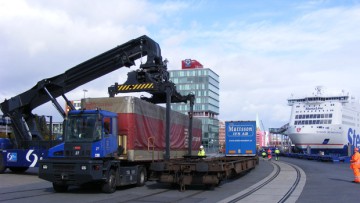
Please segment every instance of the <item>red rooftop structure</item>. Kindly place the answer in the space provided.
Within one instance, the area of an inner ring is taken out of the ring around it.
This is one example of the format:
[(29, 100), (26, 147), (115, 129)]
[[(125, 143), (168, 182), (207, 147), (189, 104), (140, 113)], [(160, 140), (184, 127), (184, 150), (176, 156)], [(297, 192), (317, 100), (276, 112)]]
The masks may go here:
[(184, 59), (186, 60), (182, 60), (182, 69), (190, 69), (203, 68), (203, 65), (199, 62), (196, 60), (188, 59)]

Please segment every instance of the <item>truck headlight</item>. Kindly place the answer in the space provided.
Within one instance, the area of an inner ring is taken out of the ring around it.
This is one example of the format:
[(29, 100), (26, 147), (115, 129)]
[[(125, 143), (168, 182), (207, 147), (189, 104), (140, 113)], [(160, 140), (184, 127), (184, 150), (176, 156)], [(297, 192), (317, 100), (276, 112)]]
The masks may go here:
[(81, 168), (81, 170), (87, 170), (87, 169), (86, 165), (82, 165)]
[(46, 165), (42, 165), (42, 169), (47, 170), (48, 166)]

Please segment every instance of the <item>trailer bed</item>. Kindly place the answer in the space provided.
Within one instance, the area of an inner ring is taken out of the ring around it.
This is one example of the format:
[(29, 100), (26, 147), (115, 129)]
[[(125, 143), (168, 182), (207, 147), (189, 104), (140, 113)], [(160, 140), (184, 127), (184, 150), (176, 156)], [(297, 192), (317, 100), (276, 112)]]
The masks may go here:
[(197, 156), (187, 156), (182, 159), (176, 160), (172, 160), (161, 162), (155, 162), (150, 165), (150, 174), (149, 179), (164, 183), (178, 184), (180, 186), (180, 190), (185, 190), (185, 185), (200, 185), (215, 186), (219, 184), (222, 180), (233, 177), (240, 174), (255, 168), (255, 167), (259, 162), (258, 156), (241, 156), (201, 158)]

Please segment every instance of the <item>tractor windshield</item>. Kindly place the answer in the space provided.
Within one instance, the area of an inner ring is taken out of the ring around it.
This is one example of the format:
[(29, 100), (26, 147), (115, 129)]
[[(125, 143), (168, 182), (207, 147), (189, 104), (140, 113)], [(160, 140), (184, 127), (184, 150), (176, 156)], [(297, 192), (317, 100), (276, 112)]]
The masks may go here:
[(71, 142), (88, 141), (90, 142), (93, 141), (101, 139), (101, 118), (100, 120), (97, 114), (80, 114), (76, 115), (69, 115), (65, 125), (65, 141)]

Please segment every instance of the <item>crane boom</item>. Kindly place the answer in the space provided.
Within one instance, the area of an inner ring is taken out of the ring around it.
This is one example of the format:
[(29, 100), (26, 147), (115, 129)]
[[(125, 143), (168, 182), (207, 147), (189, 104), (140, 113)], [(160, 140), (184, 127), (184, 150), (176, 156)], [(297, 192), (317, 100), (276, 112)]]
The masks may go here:
[(163, 65), (160, 46), (152, 39), (145, 35), (129, 41), (84, 62), (56, 76), (39, 81), (35, 86), (28, 90), (3, 102), (0, 104), (3, 114), (11, 119), (15, 136), (15, 147), (20, 148), (22, 147), (19, 141), (28, 141), (35, 137), (41, 141), (43, 137), (35, 124), (35, 117), (32, 113), (32, 110), (39, 106), (48, 102), (52, 101), (57, 109), (64, 117), (65, 113), (56, 100), (57, 97), (62, 96), (71, 107), (71, 104), (64, 94), (88, 82), (98, 78), (122, 67), (129, 67), (135, 65), (135, 60), (147, 55), (147, 61), (139, 67), (143, 69), (151, 69), (160, 70)]

